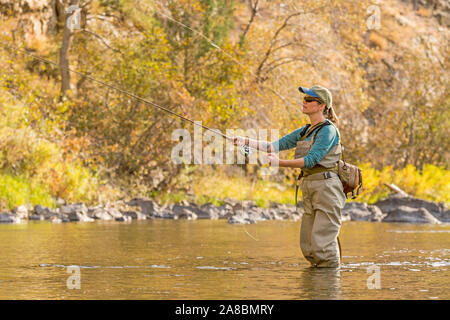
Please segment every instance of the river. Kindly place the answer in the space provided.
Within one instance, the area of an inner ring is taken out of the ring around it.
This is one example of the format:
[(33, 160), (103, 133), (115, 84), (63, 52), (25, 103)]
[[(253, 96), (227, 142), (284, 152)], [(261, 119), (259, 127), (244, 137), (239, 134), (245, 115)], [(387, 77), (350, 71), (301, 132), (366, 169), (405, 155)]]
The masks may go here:
[(224, 220), (146, 220), (127, 223), (99, 221), (91, 223), (68, 223), (56, 224), (45, 221), (0, 225), (0, 299), (239, 299), (450, 299), (450, 225), (423, 225), (365, 222), (344, 222), (340, 237), (343, 250), (343, 263), (341, 269), (311, 269), (299, 250), (299, 222), (285, 221), (267, 221), (252, 225), (230, 225)]

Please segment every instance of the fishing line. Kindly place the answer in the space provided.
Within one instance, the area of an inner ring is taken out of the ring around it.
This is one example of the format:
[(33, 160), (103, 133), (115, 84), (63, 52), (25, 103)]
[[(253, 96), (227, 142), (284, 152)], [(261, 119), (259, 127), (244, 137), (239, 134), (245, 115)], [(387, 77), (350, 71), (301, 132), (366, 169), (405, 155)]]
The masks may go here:
[[(146, 99), (140, 97), (132, 93), (87, 75), (78, 71), (72, 69), (68, 67), (64, 67), (52, 61), (39, 56), (28, 51), (17, 47), (11, 44), (8, 44), (0, 40), (0, 44), (16, 51), (21, 52), (35, 59), (54, 66), (60, 69), (68, 71), (76, 74), (87, 79), (119, 92), (154, 107), (160, 109), (194, 125), (201, 127), (206, 130), (213, 132), (225, 138), (234, 142), (233, 138), (228, 136), (217, 130), (209, 127), (200, 123), (196, 122), (173, 111), (169, 109)], [(251, 153), (251, 150), (258, 150), (251, 147), (243, 145), (239, 148), (239, 152), (246, 157)]]
[[(254, 76), (258, 80), (262, 82), (265, 80), (259, 76), (241, 63), (235, 58), (224, 50), (205, 35), (199, 31), (192, 28), (187, 25), (160, 11), (152, 7), (152, 10), (157, 13), (176, 23), (198, 35), (204, 39), (213, 47), (220, 51), (238, 65), (246, 72)], [(264, 86), (271, 91), (280, 98), (285, 101), (289, 101), (289, 99), (284, 96), (271, 87)]]
[(247, 230), (245, 226), (245, 223), (243, 226), (244, 230), (248, 236), (249, 236), (256, 241), (259, 241), (259, 239), (257, 239), (250, 234)]
[[(235, 63), (241, 67), (243, 71), (249, 73), (262, 83), (265, 80), (252, 71), (223, 49), (217, 44), (201, 32), (192, 28), (184, 23), (166, 14), (161, 11), (163, 8), (156, 9), (155, 6), (148, 6), (145, 4), (139, 3), (139, 6), (145, 11), (153, 11), (158, 14), (189, 30), (198, 35), (209, 43), (213, 47), (218, 50), (233, 61)], [(289, 99), (284, 96), (273, 88), (269, 86), (263, 86), (265, 87), (281, 99), (284, 103), (288, 102), (287, 106), (293, 108), (297, 111), (297, 106), (292, 107), (293, 103), (290, 103)], [(239, 148), (239, 152), (246, 157), (252, 153), (252, 150), (258, 150), (249, 146), (244, 145)], [(295, 14), (297, 15), (311, 13), (325, 8), (328, 6), (320, 6), (322, 7), (315, 8), (309, 11), (297, 11)], [(159, 4), (154, 4), (157, 6)], [(259, 87), (257, 86), (257, 87), (259, 91)]]
[[(204, 129), (215, 133), (229, 140), (233, 140), (233, 138), (229, 137), (221, 132), (204, 125), (196, 122), (173, 111), (167, 108), (148, 100), (138, 96), (132, 93), (100, 80), (68, 67), (64, 67), (59, 64), (23, 49), (17, 47), (11, 44), (7, 44), (0, 40), (0, 43), (4, 46), (31, 57), (42, 62), (52, 65), (60, 69), (71, 72), (92, 81), (119, 92), (146, 104), (164, 111), (185, 121), (187, 121)], [(238, 65), (245, 71), (249, 73), (259, 80), (263, 80), (260, 76), (248, 69), (223, 49), (202, 33), (171, 17), (154, 8), (151, 8), (157, 13), (197, 34), (207, 41), (210, 45), (220, 51)], [(258, 150), (244, 144), (239, 150), (240, 153), (247, 157), (251, 152), (251, 150)], [(288, 99), (272, 88), (267, 88), (285, 101), (288, 101)], [(243, 226), (246, 234), (256, 241), (260, 241), (249, 233), (244, 224)]]
[[(255, 73), (246, 67), (235, 58), (206, 36), (202, 32), (198, 31), (166, 14), (152, 7), (153, 11), (162, 16), (176, 23), (198, 35), (202, 38), (206, 40), (210, 45), (221, 52), (227, 57), (229, 58), (238, 65), (246, 72), (250, 73), (252, 75), (257, 79), (261, 81), (263, 79)], [(258, 150), (244, 144), (239, 150), (240, 153), (246, 157), (248, 157), (253, 150)], [(267, 88), (285, 101), (288, 101), (288, 99), (272, 88)], [(246, 234), (254, 240), (259, 242), (259, 240), (250, 234), (247, 229), (244, 223), (242, 226)], [(241, 201), (241, 205), (243, 209), (243, 201)], [(249, 193), (252, 192), (250, 188)]]

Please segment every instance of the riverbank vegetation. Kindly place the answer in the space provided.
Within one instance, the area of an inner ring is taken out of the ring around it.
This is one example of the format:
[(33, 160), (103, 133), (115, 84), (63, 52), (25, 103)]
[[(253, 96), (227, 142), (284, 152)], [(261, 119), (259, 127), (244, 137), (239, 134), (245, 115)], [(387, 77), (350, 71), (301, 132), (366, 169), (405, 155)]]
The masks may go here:
[(295, 171), (282, 169), (276, 176), (262, 176), (257, 167), (249, 165), (175, 165), (169, 158), (175, 143), (170, 136), (175, 129), (184, 128), (192, 132), (192, 126), (148, 105), (78, 75), (65, 73), (51, 65), (31, 58), (3, 44), (11, 44), (121, 88), (223, 132), (229, 128), (277, 129), (282, 136), (305, 124), (308, 119), (300, 111), (298, 85), (308, 86), (319, 83), (331, 89), (345, 148), (345, 160), (363, 167), (364, 190), (356, 200), (373, 203), (390, 193), (385, 183), (395, 184), (413, 196), (434, 201), (450, 203), (449, 139), (450, 111), (448, 42), (449, 26), (439, 13), (445, 11), (437, 2), (428, 1), (426, 6), (415, 8), (409, 1), (389, 0), (380, 5), (381, 12), (380, 29), (369, 26), (367, 9), (373, 4), (369, 1), (259, 1), (255, 0), (135, 1), (124, 0), (70, 1), (81, 8), (80, 28), (72, 32), (68, 31), (65, 14), (69, 1), (42, 0), (30, 2), (3, 1), (0, 5), (0, 109), (0, 209), (11, 209), (21, 204), (40, 204), (54, 208), (59, 198), (69, 202), (101, 203), (136, 196), (152, 197), (163, 202), (170, 201), (220, 202), (224, 198), (255, 200), (260, 206), (268, 206), (270, 202), (293, 203)]

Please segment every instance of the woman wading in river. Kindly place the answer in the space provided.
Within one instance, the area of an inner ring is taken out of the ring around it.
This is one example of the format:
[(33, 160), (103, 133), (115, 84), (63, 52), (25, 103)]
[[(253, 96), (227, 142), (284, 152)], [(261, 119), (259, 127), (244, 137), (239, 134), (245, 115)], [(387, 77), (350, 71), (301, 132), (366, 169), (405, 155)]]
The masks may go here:
[[(332, 97), (329, 90), (321, 86), (314, 86), (310, 88), (299, 87), (300, 92), (305, 94), (302, 112), (309, 117), (310, 124), (297, 129), (291, 133), (272, 143), (241, 137), (235, 137), (233, 142), (237, 145), (246, 145), (252, 148), (268, 152), (268, 161), (271, 166), (276, 165), (282, 167), (301, 168), (301, 177), (300, 187), (302, 191), (304, 211), (301, 224), (300, 235), (300, 246), (303, 254), (313, 267), (340, 267), (340, 249), (338, 237), (341, 225), (341, 211), (344, 207), (346, 198), (343, 190), (343, 186), (337, 173), (337, 165), (340, 159), (342, 151), (338, 129), (336, 125), (338, 120), (332, 105)], [(282, 160), (274, 153), (293, 148), (296, 147), (294, 160)]]

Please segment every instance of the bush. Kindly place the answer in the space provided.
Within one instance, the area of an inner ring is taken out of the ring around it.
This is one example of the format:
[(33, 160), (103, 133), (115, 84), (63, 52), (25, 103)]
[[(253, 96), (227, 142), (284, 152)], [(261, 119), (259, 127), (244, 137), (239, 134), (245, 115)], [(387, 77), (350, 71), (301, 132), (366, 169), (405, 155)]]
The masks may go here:
[(9, 210), (23, 204), (30, 204), (35, 205), (39, 204), (47, 207), (54, 208), (56, 203), (46, 187), (41, 184), (32, 181), (22, 176), (18, 176), (5, 173), (0, 173), (0, 192), (1, 206), (0, 210)]
[(27, 105), (16, 99), (8, 92), (3, 89), (0, 93), (0, 184), (0, 199), (5, 209), (10, 209), (23, 204), (39, 204), (51, 207), (55, 205), (52, 197), (59, 197), (69, 202), (81, 201), (90, 203), (96, 200), (97, 190), (99, 184), (97, 179), (90, 171), (75, 160), (68, 160), (63, 158), (63, 151), (61, 147), (36, 133), (27, 122)]
[(428, 164), (424, 166), (422, 170), (418, 170), (415, 166), (409, 165), (402, 169), (395, 170), (390, 166), (385, 167), (381, 172), (373, 168), (367, 163), (359, 165), (363, 172), (363, 189), (359, 197), (354, 201), (362, 201), (370, 203), (375, 203), (380, 199), (386, 197), (390, 192), (388, 188), (383, 184), (387, 183), (396, 185), (407, 193), (412, 196), (432, 201), (450, 203), (450, 171), (443, 168)]

